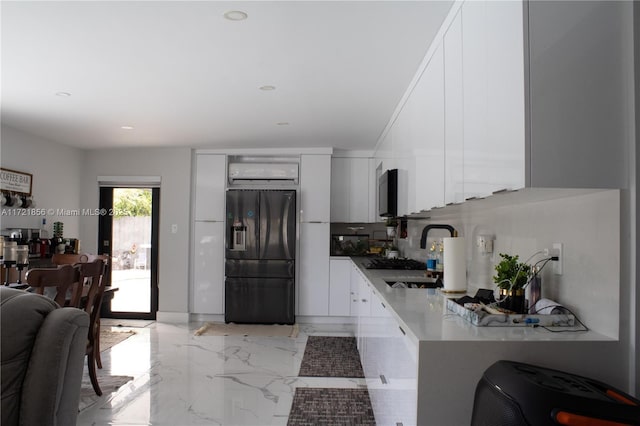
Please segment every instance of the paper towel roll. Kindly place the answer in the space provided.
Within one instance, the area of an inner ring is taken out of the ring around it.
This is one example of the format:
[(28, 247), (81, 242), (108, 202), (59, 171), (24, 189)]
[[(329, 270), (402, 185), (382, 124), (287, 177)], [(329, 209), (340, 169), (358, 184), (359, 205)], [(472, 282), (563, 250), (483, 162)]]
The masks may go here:
[(466, 291), (467, 287), (466, 266), (466, 250), (465, 239), (462, 237), (456, 237), (452, 238), (443, 238), (443, 242), (444, 246), (443, 251), (444, 275), (443, 279), (444, 291), (457, 292), (461, 292)]

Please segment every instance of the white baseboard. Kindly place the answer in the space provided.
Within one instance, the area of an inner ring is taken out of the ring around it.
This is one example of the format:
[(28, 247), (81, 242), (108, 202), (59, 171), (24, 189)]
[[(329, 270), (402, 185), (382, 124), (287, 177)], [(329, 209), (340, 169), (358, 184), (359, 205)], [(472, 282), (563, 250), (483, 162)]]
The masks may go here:
[(175, 312), (164, 312), (158, 311), (156, 314), (156, 321), (163, 323), (186, 324), (190, 323), (189, 322), (189, 313)]
[(296, 323), (303, 324), (356, 324), (356, 318), (351, 317), (317, 316), (308, 316), (296, 315)]
[(190, 321), (193, 322), (224, 322), (224, 314), (199, 314), (191, 313), (190, 316)]

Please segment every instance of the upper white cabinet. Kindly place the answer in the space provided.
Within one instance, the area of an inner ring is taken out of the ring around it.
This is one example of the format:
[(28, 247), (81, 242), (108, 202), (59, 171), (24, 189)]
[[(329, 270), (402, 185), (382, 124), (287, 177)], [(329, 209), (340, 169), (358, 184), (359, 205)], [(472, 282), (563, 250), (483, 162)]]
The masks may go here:
[(522, 3), (517, 1), (498, 2), (492, 1), (468, 1), (463, 4), (461, 12), (462, 20), (462, 41), (464, 109), (463, 121), (464, 139), (464, 198), (487, 196), (497, 190), (522, 188), (525, 184), (525, 91), (523, 25), (523, 12)]
[[(442, 205), (438, 192), (431, 198), (432, 189), (444, 186), (444, 203), (457, 203), (473, 197), (483, 197), (499, 190), (529, 187), (608, 188), (627, 188), (633, 135), (628, 129), (634, 129), (633, 98), (634, 73), (633, 30), (633, 2), (542, 2), (469, 0), (454, 3), (423, 63), (422, 75), (410, 93), (374, 155), (377, 161), (390, 161), (407, 172), (409, 194), (407, 204), (409, 213)], [(415, 158), (415, 165), (406, 163), (408, 145)], [(438, 74), (437, 62), (441, 53), (443, 60), (443, 75)], [(426, 159), (425, 151), (434, 153), (434, 159)], [(444, 140), (443, 156), (439, 149)], [(430, 113), (423, 114), (428, 104)]]
[(195, 199), (195, 209), (194, 220), (199, 221), (203, 220), (210, 221), (224, 221), (225, 207), (226, 156), (219, 154), (197, 154), (195, 157), (195, 189), (194, 193)]
[[(331, 167), (331, 156), (327, 154), (311, 155), (301, 155), (300, 176), (300, 204), (301, 208), (300, 217), (300, 222), (330, 222), (330, 216)], [(327, 234), (326, 238), (328, 242), (329, 235)], [(327, 257), (329, 252), (327, 249)]]
[(445, 151), (444, 174), (445, 204), (456, 203), (464, 201), (464, 190), (463, 186), (464, 166), (463, 160), (464, 144), (463, 121), (463, 96), (462, 77), (463, 73), (462, 40), (462, 25), (461, 14), (458, 12), (445, 34), (443, 42), (444, 54), (445, 132)]
[(416, 212), (434, 207), (442, 207), (445, 203), (444, 193), (445, 189), (443, 178), (445, 171), (445, 132), (444, 67), (443, 49), (441, 45), (434, 52), (413, 92), (412, 120), (415, 124), (414, 129), (415, 135), (413, 149), (415, 164), (415, 207), (409, 212)]
[(370, 159), (366, 158), (346, 157), (344, 158), (335, 157), (331, 159), (331, 201), (330, 205), (331, 211), (330, 217), (332, 222), (343, 222), (347, 223), (358, 222), (368, 222), (373, 220), (370, 217), (370, 191), (369, 187), (370, 173), (369, 167)]

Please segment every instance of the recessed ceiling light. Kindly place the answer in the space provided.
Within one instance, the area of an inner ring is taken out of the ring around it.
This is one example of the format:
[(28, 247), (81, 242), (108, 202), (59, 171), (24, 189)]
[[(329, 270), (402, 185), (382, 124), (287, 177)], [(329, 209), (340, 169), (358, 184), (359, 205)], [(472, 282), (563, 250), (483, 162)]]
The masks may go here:
[(276, 124), (276, 125), (281, 126), (287, 126), (291, 124), (288, 122), (279, 122), (277, 123)]
[(224, 18), (228, 20), (235, 21), (241, 21), (247, 19), (248, 15), (248, 14), (242, 11), (234, 10), (233, 11), (229, 11), (225, 13), (224, 14)]
[(67, 92), (59, 91), (61, 92), (56, 92), (55, 95), (61, 97), (70, 97), (71, 95), (71, 93)]
[(276, 87), (272, 85), (266, 85), (259, 87), (260, 90), (265, 91), (271, 91), (276, 89)]
[(127, 130), (133, 130), (134, 128), (133, 126), (125, 125), (120, 127), (122, 128), (120, 129)]

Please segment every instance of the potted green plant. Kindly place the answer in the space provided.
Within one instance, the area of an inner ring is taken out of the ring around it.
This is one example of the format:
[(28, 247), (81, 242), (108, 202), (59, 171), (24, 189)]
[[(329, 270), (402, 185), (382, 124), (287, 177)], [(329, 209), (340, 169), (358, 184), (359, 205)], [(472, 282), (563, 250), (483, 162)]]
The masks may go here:
[(386, 252), (386, 257), (390, 259), (394, 259), (399, 257), (399, 250), (397, 246), (393, 245), (390, 245)]
[(392, 217), (388, 217), (385, 224), (386, 225), (386, 229), (387, 235), (389, 238), (394, 238), (396, 235), (398, 222), (396, 218)]
[(502, 259), (495, 267), (496, 275), (493, 276), (493, 280), (500, 289), (500, 294), (502, 302), (502, 307), (518, 313), (525, 313), (524, 298), (524, 290), (530, 279), (531, 275), (531, 266), (521, 261), (520, 263), (518, 255), (511, 255), (500, 253), (499, 255)]

